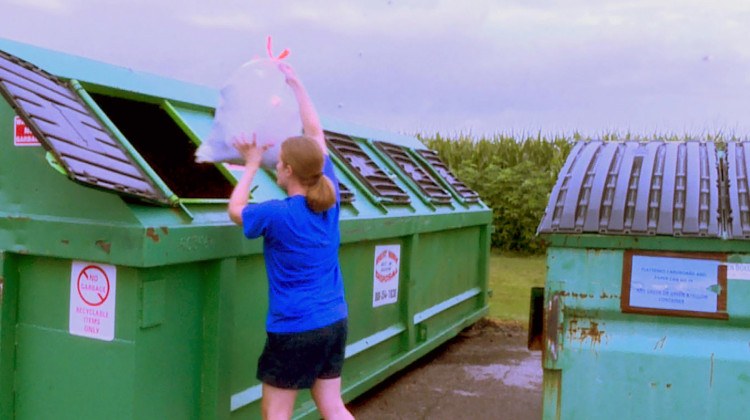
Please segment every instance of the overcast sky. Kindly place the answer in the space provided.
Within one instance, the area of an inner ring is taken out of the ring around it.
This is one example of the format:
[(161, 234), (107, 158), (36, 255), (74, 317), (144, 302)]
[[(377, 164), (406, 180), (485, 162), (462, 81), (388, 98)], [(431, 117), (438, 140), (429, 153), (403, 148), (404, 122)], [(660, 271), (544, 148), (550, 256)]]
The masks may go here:
[(0, 0), (1, 37), (218, 88), (235, 68), (257, 55), (264, 56), (266, 35), (273, 36), (274, 50), (290, 49), (289, 62), (298, 70), (321, 114), (405, 134), (458, 133), (570, 134), (576, 131), (595, 137), (604, 132), (702, 134), (720, 132), (742, 136), (750, 136), (750, 0), (442, 0), (294, 1), (212, 0)]

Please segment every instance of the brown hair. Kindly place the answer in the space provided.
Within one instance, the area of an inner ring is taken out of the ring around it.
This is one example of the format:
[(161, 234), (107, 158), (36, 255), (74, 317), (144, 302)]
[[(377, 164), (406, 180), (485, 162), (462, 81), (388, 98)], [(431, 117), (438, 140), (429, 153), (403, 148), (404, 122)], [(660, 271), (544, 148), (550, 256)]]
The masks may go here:
[(290, 166), (293, 174), (307, 190), (306, 197), (307, 205), (316, 213), (330, 209), (335, 205), (336, 201), (335, 189), (330, 179), (323, 174), (324, 155), (319, 144), (314, 140), (305, 136), (297, 136), (286, 139), (281, 146), (281, 159), (284, 164)]

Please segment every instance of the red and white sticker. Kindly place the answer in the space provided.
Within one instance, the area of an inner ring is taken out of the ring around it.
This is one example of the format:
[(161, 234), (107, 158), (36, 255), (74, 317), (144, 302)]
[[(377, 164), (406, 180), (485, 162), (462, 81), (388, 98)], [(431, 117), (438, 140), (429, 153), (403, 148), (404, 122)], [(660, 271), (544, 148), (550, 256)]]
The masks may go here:
[(109, 341), (114, 339), (116, 285), (116, 266), (78, 261), (73, 261), (71, 273), (69, 332), (75, 335)]
[(398, 291), (400, 272), (400, 245), (383, 245), (375, 248), (374, 272), (373, 293), (373, 307), (394, 303), (398, 301)]
[(14, 145), (18, 147), (29, 146), (40, 146), (41, 144), (30, 129), (26, 125), (24, 121), (18, 116), (15, 116), (14, 121)]

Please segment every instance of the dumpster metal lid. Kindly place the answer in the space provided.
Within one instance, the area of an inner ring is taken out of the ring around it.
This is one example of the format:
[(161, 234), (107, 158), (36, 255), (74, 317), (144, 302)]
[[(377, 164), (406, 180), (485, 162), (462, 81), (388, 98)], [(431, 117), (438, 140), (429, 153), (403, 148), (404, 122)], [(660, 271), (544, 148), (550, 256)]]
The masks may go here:
[(326, 142), (329, 148), (369, 190), (378, 197), (389, 201), (393, 203), (399, 203), (408, 204), (411, 200), (410, 196), (399, 187), (362, 149), (352, 138), (346, 135), (325, 131), (325, 136)]
[(479, 194), (473, 190), (461, 181), (452, 173), (448, 167), (440, 158), (437, 152), (429, 149), (420, 149), (416, 151), (424, 160), (428, 162), (439, 175), (448, 182), (448, 183), (462, 199), (468, 202), (479, 202)]
[(440, 204), (447, 204), (451, 202), (451, 195), (426, 171), (410, 156), (402, 146), (380, 141), (377, 141), (373, 143), (402, 169), (415, 183), (419, 188), (432, 202)]
[(0, 92), (42, 144), (66, 170), (70, 178), (80, 183), (137, 197), (150, 201), (171, 205), (170, 200), (152, 181), (72, 88), (62, 81), (31, 64), (0, 50)]
[(572, 149), (558, 177), (543, 218), (538, 229), (538, 233), (594, 233), (628, 235), (660, 235), (714, 237), (720, 237), (719, 190), (719, 171), (714, 143), (693, 141), (683, 142), (652, 141), (643, 143), (631, 141), (625, 142), (579, 141)]

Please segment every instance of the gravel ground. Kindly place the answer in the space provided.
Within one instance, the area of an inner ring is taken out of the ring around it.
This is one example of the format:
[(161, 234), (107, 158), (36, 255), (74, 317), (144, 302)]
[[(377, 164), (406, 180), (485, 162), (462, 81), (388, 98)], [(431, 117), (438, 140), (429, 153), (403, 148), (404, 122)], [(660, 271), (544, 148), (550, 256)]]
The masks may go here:
[(527, 332), (520, 324), (504, 323), (483, 319), (422, 359), (347, 405), (358, 420), (420, 419), (431, 420), (452, 419), (539, 420), (542, 416), (542, 373), (540, 352), (531, 352), (526, 349)]

